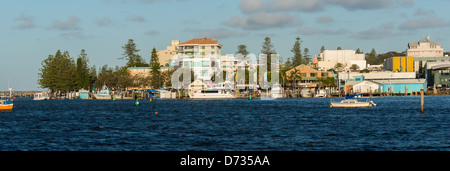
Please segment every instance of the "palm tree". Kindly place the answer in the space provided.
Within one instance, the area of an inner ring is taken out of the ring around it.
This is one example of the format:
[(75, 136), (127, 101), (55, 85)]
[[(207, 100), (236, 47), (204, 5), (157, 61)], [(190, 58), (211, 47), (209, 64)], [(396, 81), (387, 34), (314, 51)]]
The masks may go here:
[(296, 84), (297, 80), (301, 80), (302, 79), (301, 74), (299, 70), (296, 69), (298, 68), (294, 68), (294, 70), (288, 74), (290, 75), (286, 77), (288, 78), (287, 79), (291, 81), (292, 91), (294, 88), (294, 81)]

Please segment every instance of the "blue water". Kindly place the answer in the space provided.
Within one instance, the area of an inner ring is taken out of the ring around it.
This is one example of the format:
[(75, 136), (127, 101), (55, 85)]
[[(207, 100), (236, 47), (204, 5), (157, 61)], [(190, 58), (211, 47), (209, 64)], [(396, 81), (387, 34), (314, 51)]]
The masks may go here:
[(49, 151), (72, 150), (101, 150), (164, 151), (209, 150), (278, 151), (305, 150), (309, 151), (322, 150), (330, 151), (363, 150), (429, 150), (450, 151), (450, 96), (425, 96), (425, 114), (420, 113), (420, 99), (417, 95), (409, 97), (377, 97), (371, 98), (378, 106), (373, 108), (355, 109), (329, 109), (330, 98), (296, 99), (279, 99), (270, 101), (238, 99), (228, 100), (158, 100), (154, 101), (140, 100), (140, 106), (135, 106), (133, 100), (110, 101), (88, 100), (64, 100), (34, 101), (30, 99), (16, 99), (13, 112), (0, 112), (0, 151), (17, 150), (40, 150)]

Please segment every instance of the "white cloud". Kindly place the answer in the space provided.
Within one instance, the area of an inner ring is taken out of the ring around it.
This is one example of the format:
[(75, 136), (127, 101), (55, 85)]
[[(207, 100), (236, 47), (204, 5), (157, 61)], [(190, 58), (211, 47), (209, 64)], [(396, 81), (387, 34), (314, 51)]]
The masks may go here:
[(258, 13), (243, 17), (235, 16), (228, 20), (225, 24), (232, 27), (236, 27), (244, 29), (252, 30), (256, 30), (270, 28), (278, 28), (287, 26), (292, 25), (300, 25), (302, 22), (294, 17), (288, 14), (282, 13), (276, 13), (260, 12), (262, 13)]
[(147, 20), (142, 16), (131, 16), (127, 18), (126, 21), (137, 22), (144, 22)]
[(220, 39), (223, 39), (233, 37), (244, 36), (247, 34), (241, 33), (222, 28), (217, 28), (219, 29), (199, 29), (185, 30), (188, 31), (196, 32), (196, 37), (208, 37)]
[(392, 0), (326, 0), (330, 3), (335, 5), (340, 6), (348, 10), (361, 10), (378, 9), (390, 6), (394, 4)]
[(280, 11), (281, 10), (293, 10), (309, 12), (317, 11), (321, 11), (326, 4), (326, 0), (270, 0), (266, 5), (272, 10)]
[(349, 31), (345, 29), (329, 30), (331, 29), (321, 29), (303, 28), (299, 28), (297, 32), (293, 32), (296, 33), (304, 35), (338, 35), (347, 34)]
[(333, 17), (329, 16), (322, 16), (316, 19), (317, 24), (318, 23), (323, 23), (321, 24), (326, 23), (330, 23), (334, 21)]
[(35, 27), (36, 26), (35, 24), (34, 17), (30, 16), (26, 16), (26, 15), (22, 13), (19, 17), (15, 18), (15, 21), (17, 21), (21, 23), (13, 27), (16, 29), (20, 29), (21, 30), (26, 29), (30, 29)]
[(447, 27), (450, 26), (450, 22), (448, 21), (446, 21), (434, 16), (428, 16), (423, 18), (417, 19), (408, 20), (402, 23), (399, 27), (401, 29), (411, 30), (415, 29), (430, 28)]
[(54, 29), (61, 30), (79, 30), (82, 28), (79, 25), (79, 24), (81, 21), (78, 17), (74, 16), (72, 16), (68, 18), (67, 21), (54, 21), (53, 24), (52, 28)]
[(262, 0), (242, 0), (239, 7), (244, 13), (250, 13), (262, 11), (264, 8), (264, 4)]
[(117, 24), (108, 17), (102, 17), (104, 18), (97, 19), (95, 20), (95, 24), (98, 26), (103, 27), (115, 25)]
[(159, 32), (155, 30), (151, 30), (145, 33), (147, 35), (155, 35), (159, 34)]

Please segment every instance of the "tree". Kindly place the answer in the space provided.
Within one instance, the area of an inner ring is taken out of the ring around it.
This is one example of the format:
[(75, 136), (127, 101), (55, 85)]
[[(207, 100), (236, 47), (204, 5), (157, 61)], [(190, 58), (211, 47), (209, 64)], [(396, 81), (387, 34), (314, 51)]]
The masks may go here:
[(356, 52), (354, 53), (359, 54), (365, 54), (359, 49), (361, 48), (357, 48)]
[(139, 54), (137, 54), (140, 50), (136, 48), (136, 44), (135, 44), (133, 39), (129, 39), (128, 42), (121, 48), (124, 50), (123, 57), (119, 58), (120, 59), (124, 59), (128, 60), (127, 65), (129, 67), (135, 67), (133, 66), (140, 67), (144, 67), (144, 66), (148, 67), (148, 64), (145, 64), (145, 63), (142, 58)]
[(249, 53), (246, 48), (248, 47), (245, 45), (239, 45), (238, 48), (238, 52), (237, 50), (236, 54), (242, 54), (245, 58)]
[(77, 77), (77, 89), (83, 89), (88, 90), (90, 87), (90, 75), (89, 71), (90, 69), (88, 65), (89, 61), (89, 60), (86, 53), (84, 49), (82, 49), (80, 54), (77, 59), (76, 65)]
[(343, 49), (339, 46), (338, 45), (337, 50), (341, 50)]
[(326, 50), (324, 46), (321, 46), (320, 53), (322, 53)]
[(160, 65), (157, 53), (155, 48), (154, 47), (151, 53), (151, 59), (150, 63), (152, 68), (151, 75), (151, 80), (150, 84), (153, 89), (159, 89), (161, 86), (161, 78)]
[(274, 46), (271, 42), (271, 39), (269, 37), (265, 37), (265, 40), (262, 46), (261, 54), (262, 52), (262, 54), (266, 54), (267, 56), (267, 71), (271, 71), (271, 56), (272, 54), (276, 54), (276, 52), (274, 48)]
[(300, 37), (297, 37), (293, 47), (291, 51), (292, 53), (293, 51), (294, 55), (292, 63), (294, 67), (302, 64), (303, 62), (301, 51), (301, 45), (302, 41)]
[(338, 63), (333, 67), (337, 70), (343, 69), (344, 65), (342, 63)]
[(356, 64), (352, 64), (350, 68), (352, 70), (358, 70), (360, 67)]
[(38, 77), (39, 75), (38, 84), (43, 88), (47, 88), (51, 90), (51, 91), (62, 90), (70, 91), (75, 89), (77, 84), (76, 79), (76, 67), (74, 61), (66, 50), (63, 54), (59, 49), (55, 55), (49, 55), (47, 59), (42, 62), (42, 68), (39, 70), (42, 72), (38, 73)]
[(373, 48), (369, 54), (367, 55), (366, 59), (367, 63), (372, 65), (376, 64), (377, 56), (375, 49)]
[(309, 50), (310, 49), (306, 48), (304, 50), (303, 56), (304, 60), (303, 64), (309, 64), (309, 63), (311, 60), (311, 58), (309, 54)]

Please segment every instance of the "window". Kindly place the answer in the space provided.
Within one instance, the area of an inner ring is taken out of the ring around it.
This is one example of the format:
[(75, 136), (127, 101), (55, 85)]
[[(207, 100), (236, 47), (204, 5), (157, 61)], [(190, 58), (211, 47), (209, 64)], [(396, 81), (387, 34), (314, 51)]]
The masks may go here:
[(215, 46), (211, 46), (211, 49), (215, 49)]
[(324, 77), (328, 77), (328, 73), (321, 73), (321, 76)]
[(202, 46), (202, 49), (205, 49), (205, 46)]
[(215, 52), (211, 52), (211, 55), (215, 55)]
[(208, 70), (202, 70), (201, 72), (201, 76), (204, 77), (208, 76)]
[(317, 77), (317, 73), (310, 73), (310, 77)]
[(206, 53), (207, 52), (202, 52), (203, 57)]

